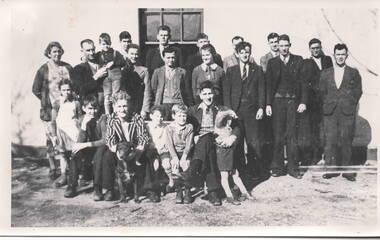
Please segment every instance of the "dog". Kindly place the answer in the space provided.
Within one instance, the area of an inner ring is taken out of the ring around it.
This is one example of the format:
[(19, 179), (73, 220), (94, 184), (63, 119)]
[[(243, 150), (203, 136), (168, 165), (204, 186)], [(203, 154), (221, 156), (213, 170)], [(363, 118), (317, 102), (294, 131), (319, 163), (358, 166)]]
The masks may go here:
[(127, 142), (122, 142), (117, 145), (117, 152), (118, 157), (116, 171), (115, 173), (119, 190), (120, 196), (119, 202), (127, 202), (127, 188), (129, 184), (133, 183), (134, 200), (136, 203), (140, 203), (139, 197), (140, 197), (138, 186), (138, 179), (136, 175), (136, 164), (135, 160), (136, 152), (134, 147), (131, 143)]

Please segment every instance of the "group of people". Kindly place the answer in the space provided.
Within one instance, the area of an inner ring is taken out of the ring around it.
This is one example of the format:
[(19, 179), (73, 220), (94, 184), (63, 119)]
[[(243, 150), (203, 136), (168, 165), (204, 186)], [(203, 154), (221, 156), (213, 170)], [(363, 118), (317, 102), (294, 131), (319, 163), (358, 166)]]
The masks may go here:
[[(134, 182), (135, 201), (140, 202), (139, 197), (142, 192), (153, 202), (160, 202), (161, 192), (175, 191), (177, 204), (192, 202), (191, 187), (203, 187), (206, 193), (204, 197), (216, 206), (221, 205), (222, 193), (218, 190), (223, 189), (228, 203), (239, 205), (241, 201), (253, 198), (240, 177), (246, 179), (263, 180), (288, 174), (297, 179), (301, 179), (303, 174), (298, 166), (316, 164), (324, 157), (326, 165), (351, 165), (351, 148), (358, 102), (362, 93), (361, 78), (359, 72), (345, 64), (349, 51), (345, 44), (336, 44), (334, 48), (334, 61), (323, 54), (321, 40), (313, 38), (309, 43), (311, 57), (307, 59), (290, 53), (291, 41), (287, 34), (270, 33), (267, 38), (270, 51), (260, 59), (260, 66), (252, 56), (252, 45), (239, 36), (232, 37), (233, 54), (222, 60), (204, 32), (199, 34), (197, 40), (198, 51), (184, 60), (180, 48), (170, 44), (170, 27), (163, 25), (157, 29), (158, 48), (149, 49), (144, 67), (139, 58), (140, 50), (126, 30), (119, 34), (121, 51), (113, 50), (110, 34), (102, 33), (99, 37), (100, 51), (96, 52), (94, 41), (87, 39), (81, 41), (82, 62), (73, 68), (61, 60), (64, 50), (58, 42), (50, 42), (45, 51), (49, 61), (40, 67), (34, 79), (33, 92), (41, 101), (40, 116), (45, 128), (50, 168), (49, 175), (56, 187), (67, 186), (64, 196), (69, 198), (77, 195), (77, 188), (93, 180), (95, 201), (115, 199), (115, 182), (119, 183), (120, 197), (124, 196), (124, 184)], [(229, 181), (230, 175), (240, 192), (239, 196), (232, 194)], [(351, 181), (355, 181), (355, 173), (346, 173), (342, 176)], [(340, 174), (324, 174), (322, 178), (329, 179)], [(60, 174), (54, 159), (60, 159)]]

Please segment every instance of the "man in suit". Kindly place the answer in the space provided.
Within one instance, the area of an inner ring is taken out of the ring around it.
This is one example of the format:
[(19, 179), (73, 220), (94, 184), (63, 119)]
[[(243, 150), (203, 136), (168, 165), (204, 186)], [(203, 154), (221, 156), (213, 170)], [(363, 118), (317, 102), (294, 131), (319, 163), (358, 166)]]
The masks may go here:
[(302, 165), (316, 164), (322, 159), (323, 147), (321, 135), (322, 130), (321, 127), (323, 115), (322, 108), (322, 103), (318, 93), (319, 80), (321, 71), (328, 68), (332, 67), (332, 62), (331, 57), (325, 56), (322, 50), (321, 40), (314, 38), (309, 41), (309, 49), (311, 53), (311, 57), (303, 61), (302, 77), (309, 85), (308, 90), (309, 94), (308, 95), (307, 110), (300, 116), (298, 138), (300, 158)]
[[(86, 39), (80, 42), (81, 50), (83, 55), (82, 59), (82, 63), (75, 66), (73, 70), (73, 82), (76, 90), (81, 98), (84, 98), (85, 96), (92, 95), (97, 96), (99, 104), (103, 104), (104, 100), (102, 80), (107, 74), (107, 70), (105, 67), (101, 69), (96, 61), (95, 54), (95, 47), (94, 42), (90, 39)], [(104, 112), (104, 105), (99, 108), (100, 112)]]
[[(229, 67), (234, 66), (239, 64), (239, 60), (238, 53), (236, 49), (237, 44), (244, 41), (244, 38), (240, 36), (235, 36), (232, 38), (232, 42), (233, 54), (223, 59), (223, 68), (225, 72), (226, 72)], [(253, 65), (257, 65), (252, 55), (251, 55), (249, 59), (249, 62), (255, 64)]]
[(272, 32), (267, 36), (268, 44), (270, 48), (270, 51), (265, 55), (260, 58), (260, 65), (263, 69), (264, 72), (266, 72), (267, 66), (269, 59), (271, 59), (279, 55), (278, 40), (279, 35), (276, 33)]
[[(279, 37), (279, 49), (280, 55), (269, 60), (266, 73), (267, 93), (267, 100), (266, 115), (272, 116), (274, 140), (273, 157), (271, 165), (271, 176), (276, 177), (288, 174), (297, 179), (303, 178), (299, 173), (298, 162), (298, 157), (296, 119), (298, 114), (302, 114), (306, 110), (307, 92), (307, 85), (301, 77), (302, 64), (303, 60), (301, 56), (291, 54), (289, 50), (291, 46), (290, 40), (288, 35), (284, 34)], [(287, 169), (285, 169), (284, 158), (284, 145), (286, 145), (287, 161), (288, 159)]]
[[(146, 65), (144, 65), (148, 68), (149, 74), (151, 77), (152, 75), (154, 70), (164, 65), (165, 64), (163, 58), (163, 50), (170, 46), (169, 42), (171, 37), (171, 30), (168, 26), (164, 25), (163, 25), (159, 27), (158, 26), (157, 35), (157, 39), (159, 43), (159, 44), (158, 48), (153, 48), (148, 50), (146, 57)], [(175, 65), (177, 67), (182, 67), (183, 65), (182, 53), (180, 49), (174, 46), (171, 46), (175, 51), (176, 58)]]
[(131, 96), (134, 107), (134, 111), (138, 113), (139, 111), (142, 118), (146, 119), (149, 114), (152, 96), (151, 95), (151, 84), (149, 76), (149, 73), (147, 68), (138, 64), (139, 54), (139, 46), (132, 43), (128, 45), (126, 53), (126, 66), (123, 71), (123, 78), (125, 86), (126, 92)]
[(184, 104), (188, 106), (192, 101), (191, 90), (186, 87), (185, 76), (186, 78), (186, 71), (182, 68), (175, 66), (176, 58), (176, 51), (173, 47), (169, 47), (164, 49), (162, 54), (164, 59), (165, 65), (155, 70), (151, 79), (152, 91), (154, 98), (154, 105), (163, 105), (165, 113), (164, 120), (171, 120), (171, 109), (174, 104)]
[[(225, 82), (223, 86), (223, 93), (224, 105), (235, 111), (238, 117), (239, 127), (241, 132), (239, 142), (236, 149), (237, 168), (240, 173), (251, 174), (256, 177), (265, 177), (266, 174), (262, 160), (261, 152), (262, 146), (262, 136), (259, 125), (259, 120), (263, 118), (265, 103), (265, 82), (264, 75), (260, 66), (255, 65), (249, 61), (251, 54), (251, 44), (247, 42), (240, 42), (236, 47), (239, 59), (239, 64), (228, 68), (226, 73)], [(246, 141), (247, 147), (247, 165), (245, 164), (244, 151), (244, 140)]]
[[(186, 61), (186, 70), (188, 73), (190, 77), (192, 75), (193, 69), (203, 63), (201, 53), (201, 47), (207, 44), (211, 44), (207, 34), (203, 33), (199, 33), (197, 36), (197, 43), (198, 51), (194, 54), (189, 56)], [(221, 57), (220, 54), (216, 53), (213, 61), (221, 67), (223, 67), (223, 62)]]
[[(355, 122), (357, 109), (359, 100), (362, 94), (362, 88), (361, 77), (357, 69), (351, 68), (345, 64), (348, 54), (348, 47), (344, 44), (336, 44), (334, 48), (334, 54), (335, 62), (334, 66), (324, 70), (321, 73), (319, 87), (321, 96), (323, 103), (323, 124), (325, 139), (325, 145), (324, 152), (326, 165), (330, 165), (334, 166), (338, 165), (347, 166), (352, 165), (352, 146), (355, 130)], [(342, 176), (350, 181), (356, 181), (356, 173), (344, 173)], [(333, 177), (339, 176), (339, 174), (324, 174), (323, 178), (327, 179)]]

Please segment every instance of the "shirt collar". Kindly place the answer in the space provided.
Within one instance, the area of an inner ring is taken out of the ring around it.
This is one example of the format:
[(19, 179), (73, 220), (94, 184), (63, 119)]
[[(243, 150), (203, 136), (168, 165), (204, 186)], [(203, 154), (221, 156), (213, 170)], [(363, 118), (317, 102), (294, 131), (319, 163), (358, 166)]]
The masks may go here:
[(280, 59), (283, 61), (289, 62), (288, 61), (290, 57), (290, 54), (285, 57), (284, 56), (280, 54)]
[(199, 110), (200, 109), (205, 110), (209, 108), (212, 108), (213, 104), (208, 107), (205, 103), (201, 102), (198, 107), (197, 109)]
[(275, 52), (271, 50), (270, 51), (270, 52), (273, 58), (274, 57), (275, 57), (279, 55), (279, 51)]
[(334, 65), (334, 69), (343, 70), (345, 69), (346, 65), (346, 64), (342, 67), (338, 66), (335, 62)]
[(215, 71), (218, 65), (215, 63), (212, 64), (208, 66), (207, 64), (203, 63), (201, 65), (202, 70), (205, 71), (207, 70), (207, 67), (211, 67), (209, 68), (213, 71)]

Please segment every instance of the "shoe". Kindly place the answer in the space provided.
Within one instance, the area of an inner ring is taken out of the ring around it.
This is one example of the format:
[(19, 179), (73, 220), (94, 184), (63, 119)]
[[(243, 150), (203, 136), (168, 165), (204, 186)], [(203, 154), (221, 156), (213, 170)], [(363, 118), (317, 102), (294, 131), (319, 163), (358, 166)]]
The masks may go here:
[(356, 177), (354, 176), (347, 176), (343, 175), (343, 177), (350, 181), (352, 181), (352, 182), (356, 181)]
[(241, 203), (233, 198), (234, 197), (227, 197), (226, 200), (227, 203), (229, 203), (233, 205), (241, 205)]
[(211, 191), (211, 193), (210, 191), (208, 195), (209, 199), (209, 202), (214, 206), (220, 206), (222, 205), (221, 200), (218, 196), (216, 192), (217, 191)]
[(238, 199), (238, 201), (242, 202), (248, 200), (246, 199), (253, 200), (253, 197), (248, 193), (244, 193), (246, 194), (242, 194)]
[(289, 175), (296, 179), (302, 179), (302, 175), (298, 172), (294, 172), (296, 173), (289, 173)]
[(105, 194), (104, 195), (104, 200), (107, 201), (113, 201), (113, 196), (114, 198), (113, 194), (113, 191), (111, 190), (107, 190)]
[(50, 169), (49, 172), (49, 178), (54, 181), (56, 179), (60, 176), (59, 175), (57, 171), (57, 169)]
[(103, 199), (103, 195), (101, 189), (97, 187), (93, 187), (95, 188), (94, 192), (94, 196), (93, 197), (94, 201), (102, 201)]
[(59, 188), (66, 185), (67, 183), (67, 179), (66, 174), (62, 174), (59, 179), (54, 182), (54, 186), (57, 188)]
[(184, 204), (191, 204), (193, 200), (192, 198), (190, 189), (185, 189), (184, 194), (185, 192), (184, 197)]
[(178, 188), (176, 191), (176, 204), (183, 204), (183, 193), (182, 188)]
[(324, 179), (331, 179), (331, 178), (339, 176), (339, 174), (323, 174), (322, 177)]
[(71, 185), (68, 185), (65, 191), (64, 196), (66, 198), (72, 198), (76, 196), (76, 187)]
[(89, 182), (84, 179), (79, 179), (78, 184), (79, 187), (81, 188), (89, 185)]
[(152, 191), (148, 191), (147, 195), (148, 195), (149, 200), (154, 203), (160, 202), (160, 198), (158, 194), (156, 192)]

